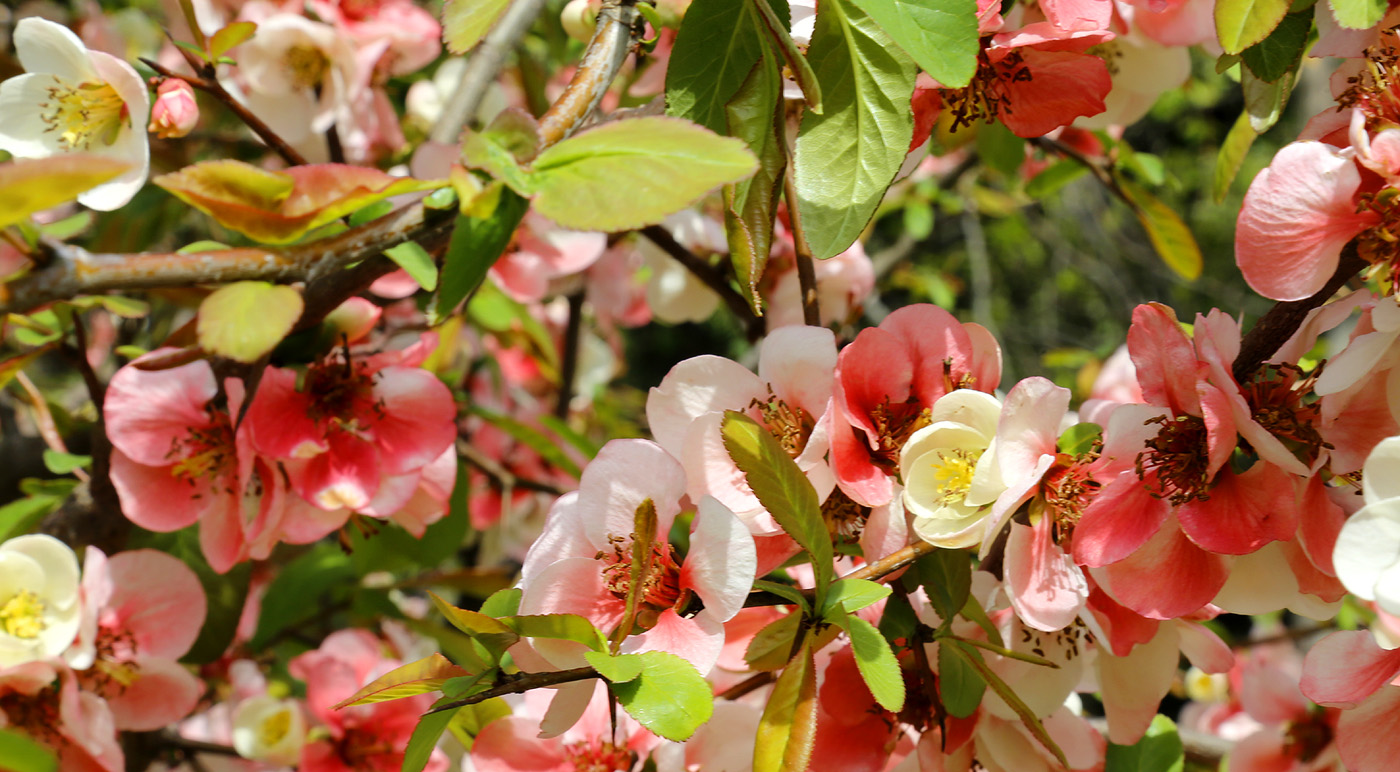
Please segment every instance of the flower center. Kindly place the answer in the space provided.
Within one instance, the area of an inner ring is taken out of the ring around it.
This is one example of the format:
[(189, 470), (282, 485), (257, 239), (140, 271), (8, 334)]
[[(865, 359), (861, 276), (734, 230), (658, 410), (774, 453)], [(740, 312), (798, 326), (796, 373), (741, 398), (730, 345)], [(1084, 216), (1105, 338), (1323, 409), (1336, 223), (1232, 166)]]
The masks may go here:
[(299, 88), (315, 88), (321, 85), (330, 64), (329, 60), (320, 48), (308, 45), (296, 45), (289, 47), (284, 57), (284, 63), (291, 72), (293, 81)]
[(938, 503), (946, 505), (961, 503), (970, 489), (977, 461), (981, 454), (960, 448), (938, 450), (929, 454), (937, 459), (931, 462), (935, 484), (935, 499)]
[(43, 617), (45, 604), (33, 591), (21, 590), (10, 598), (0, 609), (0, 627), (9, 635), (17, 638), (28, 639), (37, 638), (45, 628)]
[[(639, 578), (640, 591), (638, 595), (638, 624), (648, 628), (654, 623), (656, 614), (679, 605), (684, 594), (680, 586), (679, 568), (674, 547), (668, 543), (653, 543), (650, 564)], [(611, 553), (600, 551), (594, 558), (604, 563), (603, 573), (605, 588), (620, 600), (625, 600), (631, 588), (632, 544), (634, 537), (609, 536), (609, 540), (613, 549)], [(653, 613), (643, 614), (642, 606)]]
[(991, 62), (984, 48), (979, 54), (979, 67), (968, 85), (961, 89), (943, 91), (945, 101), (953, 118), (950, 130), (955, 131), (962, 127), (969, 127), (979, 121), (991, 124), (1003, 113), (1011, 113), (1010, 100), (1007, 87), (1009, 83), (1033, 80), (1031, 70), (1023, 65), (1023, 56), (1013, 51), (996, 63)]
[(1325, 715), (1320, 708), (1307, 719), (1289, 725), (1285, 732), (1284, 753), (1300, 762), (1307, 763), (1317, 758), (1333, 740), (1333, 730), (1326, 720)]
[(632, 769), (634, 762), (633, 754), (624, 747), (620, 747), (607, 740), (594, 740), (574, 742), (565, 746), (564, 753), (567, 762), (573, 764), (576, 772), (626, 772)]
[(1097, 444), (1095, 449), (1072, 457), (1066, 454), (1057, 454), (1057, 460), (1042, 480), (1041, 490), (1045, 507), (1055, 526), (1055, 537), (1057, 542), (1062, 542), (1082, 516), (1084, 510), (1101, 488), (1101, 484), (1085, 471), (1085, 466), (1099, 456)]
[[(382, 401), (376, 401), (373, 396), (374, 375), (368, 373), (364, 362), (352, 362), (343, 354), (342, 359), (314, 365), (305, 372), (305, 392), (312, 398), (309, 417), (318, 423), (330, 421), (343, 430), (359, 436), (364, 433), (364, 424), (374, 418), (382, 419), (385, 415)], [(375, 416), (359, 415), (367, 409)]]
[(45, 133), (57, 133), (59, 144), (68, 150), (87, 150), (95, 139), (108, 147), (115, 142), (127, 115), (126, 105), (113, 87), (106, 83), (84, 83), (71, 87), (58, 80), (59, 84), (48, 88), (48, 101), (41, 103), (41, 119), (46, 125)]
[(1316, 461), (1323, 449), (1332, 447), (1319, 433), (1317, 427), (1322, 417), (1317, 403), (1309, 404), (1303, 402), (1303, 395), (1311, 390), (1315, 377), (1305, 376), (1299, 368), (1290, 364), (1269, 364), (1254, 380), (1243, 387), (1243, 394), (1252, 411), (1252, 417), (1264, 428), (1279, 439), (1299, 459), (1309, 465)]
[(279, 710), (263, 720), (258, 728), (259, 738), (263, 747), (275, 747), (286, 738), (290, 730), (292, 721), (290, 712), (286, 710)]
[(815, 427), (815, 420), (805, 409), (790, 405), (773, 395), (770, 385), (768, 401), (751, 400), (750, 407), (757, 409), (763, 423), (778, 441), (789, 456), (795, 458), (802, 453)]
[(821, 506), (821, 512), (829, 533), (835, 541), (852, 543), (858, 540), (871, 513), (870, 509), (857, 503), (838, 488), (835, 488)]
[(1203, 501), (1209, 498), (1207, 491), (1211, 481), (1208, 476), (1209, 464), (1207, 441), (1208, 436), (1204, 419), (1189, 414), (1175, 417), (1161, 416), (1147, 420), (1145, 424), (1160, 424), (1161, 428), (1156, 436), (1147, 442), (1147, 449), (1138, 454), (1134, 469), (1153, 497), (1168, 499), (1175, 506), (1195, 500)]
[(220, 477), (231, 470), (234, 460), (234, 445), (233, 432), (226, 413), (211, 410), (211, 426), (190, 429), (186, 437), (173, 439), (171, 448), (165, 457), (176, 460), (170, 473), (193, 484), (196, 479)]
[(1374, 131), (1400, 124), (1400, 51), (1393, 45), (1398, 33), (1395, 28), (1380, 31), (1380, 41), (1364, 50), (1363, 71), (1347, 79), (1347, 87), (1337, 98), (1339, 109), (1360, 108), (1366, 116), (1367, 130)]
[(898, 469), (899, 453), (908, 440), (913, 434), (931, 423), (931, 411), (923, 407), (917, 399), (912, 397), (904, 403), (890, 403), (887, 399), (872, 410), (870, 416), (878, 437), (879, 449), (872, 452), (872, 462), (891, 473)]
[(130, 632), (107, 626), (99, 627), (95, 642), (96, 660), (91, 668), (76, 674), (84, 689), (104, 697), (113, 697), (121, 694), (141, 677), (140, 667), (136, 664), (137, 648), (135, 638)]

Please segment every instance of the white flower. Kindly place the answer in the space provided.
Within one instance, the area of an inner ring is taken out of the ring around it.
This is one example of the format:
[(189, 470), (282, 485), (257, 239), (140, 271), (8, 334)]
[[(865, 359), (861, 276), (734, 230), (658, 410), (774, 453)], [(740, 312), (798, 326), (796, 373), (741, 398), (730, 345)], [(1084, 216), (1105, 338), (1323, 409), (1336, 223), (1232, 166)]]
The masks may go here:
[(295, 14), (280, 13), (260, 21), (255, 35), (239, 48), (239, 68), (247, 105), (285, 140), (306, 153), (322, 142), (320, 135), (333, 126), (349, 127), (352, 121), (351, 108), (360, 88), (360, 73), (352, 41), (332, 27)]
[(297, 763), (306, 738), (306, 721), (295, 699), (280, 700), (268, 695), (259, 695), (240, 702), (233, 716), (233, 746), (241, 757), (281, 765), (293, 765)]
[(149, 166), (149, 147), (144, 129), (151, 102), (145, 84), (130, 65), (106, 53), (87, 50), (78, 37), (64, 26), (31, 16), (20, 21), (15, 29), (14, 40), (19, 59), (26, 72), (0, 83), (0, 147), (18, 158), (42, 158), (69, 152), (82, 151), (125, 161), (134, 167), (117, 178), (78, 195), (78, 201), (93, 209), (108, 211), (123, 207), (145, 183)]
[(63, 653), (76, 638), (81, 622), (79, 565), (73, 550), (56, 538), (45, 535), (27, 535), (11, 539), (0, 545), (0, 669), (57, 656)]
[(1338, 578), (1349, 592), (1363, 599), (1376, 602), (1381, 609), (1392, 615), (1400, 615), (1400, 436), (1388, 438), (1377, 444), (1368, 457), (1363, 468), (1363, 493), (1366, 505), (1345, 522), (1335, 545), (1333, 559)]
[(961, 389), (949, 393), (935, 403), (931, 412), (932, 423), (911, 436), (901, 451), (900, 469), (905, 485), (903, 497), (905, 507), (913, 516), (913, 528), (924, 541), (946, 548), (960, 548), (978, 544), (982, 537), (981, 521), (991, 512), (989, 506), (1005, 487), (990, 464), (978, 464), (995, 437), (1002, 404), (993, 396), (973, 390)]

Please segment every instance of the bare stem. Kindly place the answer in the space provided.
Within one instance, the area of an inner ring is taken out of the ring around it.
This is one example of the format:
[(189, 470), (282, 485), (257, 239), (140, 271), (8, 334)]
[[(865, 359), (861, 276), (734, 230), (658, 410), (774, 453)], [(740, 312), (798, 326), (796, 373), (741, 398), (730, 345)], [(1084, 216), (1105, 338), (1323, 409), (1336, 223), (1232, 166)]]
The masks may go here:
[(463, 128), (477, 111), (488, 88), (503, 66), (509, 53), (516, 47), (537, 18), (544, 4), (543, 0), (514, 0), (491, 31), (473, 51), (450, 99), (433, 128), (430, 137), (432, 141), (444, 144), (456, 144)]
[(762, 335), (762, 319), (756, 316), (746, 301), (730, 284), (725, 274), (683, 246), (663, 227), (654, 225), (643, 228), (639, 232), (654, 243), (688, 270), (693, 275), (718, 295), (744, 326), (749, 340), (755, 340)]
[(540, 119), (540, 133), (544, 146), (549, 146), (568, 136), (581, 126), (596, 107), (621, 68), (632, 45), (634, 29), (640, 17), (635, 7), (637, 0), (604, 0), (602, 9), (598, 14), (595, 32), (573, 77), (563, 93)]
[(428, 712), (436, 713), (482, 702), (495, 697), (526, 692), (530, 690), (599, 677), (599, 673), (591, 667), (582, 667), (567, 670), (532, 673), (525, 673), (503, 676), (500, 683), (495, 687), (471, 696), (442, 705)]
[(798, 198), (795, 189), (791, 167), (784, 177), (784, 188), (796, 257), (795, 261), (798, 274), (804, 321), (807, 326), (821, 326), (820, 313), (813, 259), (809, 245), (806, 239), (797, 202)]
[(564, 419), (568, 417), (573, 395), (573, 389), (577, 374), (581, 338), (584, 292), (580, 290), (568, 295), (567, 299), (569, 311), (566, 329), (564, 335), (564, 348), (561, 365), (559, 390), (554, 413), (557, 418)]

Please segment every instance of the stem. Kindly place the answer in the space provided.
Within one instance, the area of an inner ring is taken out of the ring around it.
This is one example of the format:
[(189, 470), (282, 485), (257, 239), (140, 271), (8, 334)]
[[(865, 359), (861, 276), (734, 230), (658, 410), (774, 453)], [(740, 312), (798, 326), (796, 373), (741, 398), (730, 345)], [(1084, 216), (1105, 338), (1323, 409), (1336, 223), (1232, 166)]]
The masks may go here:
[(502, 677), (503, 683), (480, 693), (451, 702), (428, 711), (429, 714), (450, 710), (478, 703), (495, 697), (525, 692), (529, 690), (600, 677), (599, 673), (591, 667), (581, 667), (568, 670), (508, 675)]
[(775, 680), (771, 671), (761, 671), (732, 686), (716, 695), (716, 699), (735, 700)]
[(793, 181), (791, 166), (784, 176), (784, 194), (788, 205), (787, 209), (791, 225), (802, 304), (804, 323), (809, 326), (821, 326), (819, 303), (812, 254), (805, 235), (797, 202), (798, 198)]
[(755, 314), (742, 296), (730, 284), (726, 275), (682, 245), (664, 227), (653, 225), (643, 228), (639, 232), (680, 263), (698, 279), (718, 295), (725, 304), (744, 325), (747, 336), (751, 342), (762, 336), (763, 320)]
[(544, 5), (543, 0), (513, 0), (495, 26), (472, 52), (460, 81), (431, 131), (430, 141), (446, 144), (456, 144), (463, 128), (476, 112), (488, 88), (504, 65), (507, 56), (518, 44), (533, 24)]
[(197, 75), (188, 76), (177, 73), (151, 60), (140, 60), (163, 77), (183, 80), (193, 87), (209, 94), (224, 104), (267, 145), (273, 149), (290, 165), (304, 165), (309, 162), (265, 123), (224, 89), (217, 79), (217, 75), (213, 67), (182, 48), (177, 48)]
[(595, 32), (573, 77), (563, 93), (540, 119), (540, 134), (543, 146), (550, 146), (573, 133), (594, 110), (621, 68), (632, 45), (634, 29), (641, 16), (635, 8), (637, 0), (605, 0), (598, 16)]
[[(842, 579), (860, 579), (881, 582), (897, 571), (909, 565), (921, 557), (930, 554), (940, 548), (926, 542), (918, 541), (838, 578)], [(747, 597), (744, 606), (751, 607), (777, 605), (792, 605), (790, 600), (765, 592), (754, 592)], [(813, 600), (815, 595), (813, 589), (802, 590), (802, 594), (809, 602)], [(703, 608), (703, 604), (693, 601), (687, 608), (687, 613)]]
[(559, 391), (554, 412), (556, 417), (564, 420), (568, 417), (573, 394), (573, 387), (576, 379), (581, 338), (581, 330), (584, 292), (580, 290), (567, 296), (569, 311), (566, 330), (564, 336), (564, 348), (561, 366)]

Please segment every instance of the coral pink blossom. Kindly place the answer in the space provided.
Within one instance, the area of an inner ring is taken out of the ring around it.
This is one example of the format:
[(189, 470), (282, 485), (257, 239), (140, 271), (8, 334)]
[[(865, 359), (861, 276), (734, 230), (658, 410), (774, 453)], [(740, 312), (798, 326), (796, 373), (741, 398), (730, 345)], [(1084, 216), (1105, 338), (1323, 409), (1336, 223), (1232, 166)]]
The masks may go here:
[(107, 702), (97, 695), (80, 689), (74, 672), (65, 666), (41, 662), (32, 662), (0, 673), (0, 728), (18, 731), (54, 751), (58, 759), (58, 768), (64, 772), (121, 772), (125, 769), (124, 758), (112, 712)]
[(262, 453), (284, 461), (293, 489), (309, 502), (326, 511), (372, 509), (377, 513), (391, 513), (408, 501), (418, 488), (422, 470), (450, 447), (456, 435), (456, 409), (449, 389), (431, 373), (415, 366), (423, 361), (435, 340), (427, 337), (409, 349), (368, 356), (337, 354), (309, 366), (301, 380), (293, 370), (273, 368), (266, 371), (247, 417), (253, 443)]
[(587, 772), (594, 770), (629, 772), (660, 742), (659, 738), (643, 728), (625, 712), (618, 711), (616, 726), (612, 723), (606, 689), (598, 688), (597, 682), (589, 682), (577, 698), (584, 707), (578, 721), (561, 733), (548, 729), (553, 707), (546, 709), (544, 696), (539, 692), (530, 693), (524, 699), (522, 708), (513, 715), (497, 719), (486, 726), (475, 739), (471, 751), (471, 768), (478, 772)]
[(1382, 772), (1393, 768), (1395, 759), (1400, 756), (1400, 687), (1395, 682), (1400, 679), (1400, 650), (1385, 650), (1376, 645), (1370, 633), (1363, 631), (1344, 631), (1331, 634), (1317, 643), (1306, 655), (1301, 688), (1304, 694), (1319, 704), (1343, 709), (1337, 728), (1337, 746), (1343, 763), (1354, 772)]
[(92, 621), (84, 637), (89, 633), (96, 660), (91, 668), (77, 674), (85, 689), (105, 698), (112, 708), (117, 730), (154, 731), (185, 717), (194, 709), (205, 689), (200, 680), (176, 661), (190, 649), (203, 625), (206, 609), (205, 593), (195, 573), (177, 558), (151, 549), (124, 552), (108, 558), (94, 546), (86, 551), (83, 581), (84, 602)]
[(109, 384), (105, 402), (106, 429), (114, 448), (111, 460), (111, 479), (121, 501), (123, 513), (136, 524), (151, 531), (171, 532), (199, 522), (201, 547), (211, 566), (221, 573), (248, 557), (266, 558), (277, 540), (284, 509), (282, 478), (272, 462), (254, 452), (246, 427), (234, 432), (232, 417), (242, 404), (242, 384), (231, 380), (227, 383), (228, 410), (217, 406), (218, 389), (209, 363), (198, 361), (165, 370), (141, 370), (142, 364), (156, 361), (163, 352), (156, 351), (117, 371)]
[[(289, 673), (307, 684), (306, 706), (329, 737), (307, 743), (302, 749), (300, 772), (397, 772), (402, 768), (405, 749), (421, 715), (432, 705), (433, 697), (427, 694), (335, 710), (334, 706), (374, 679), (399, 666), (400, 662), (384, 655), (385, 645), (370, 632), (359, 629), (346, 629), (330, 634), (318, 649), (297, 656), (289, 663)], [(425, 769), (429, 772), (444, 772), (448, 766), (448, 758), (435, 749)]]

